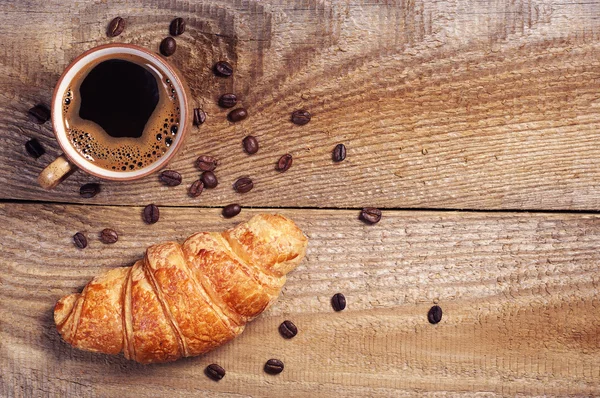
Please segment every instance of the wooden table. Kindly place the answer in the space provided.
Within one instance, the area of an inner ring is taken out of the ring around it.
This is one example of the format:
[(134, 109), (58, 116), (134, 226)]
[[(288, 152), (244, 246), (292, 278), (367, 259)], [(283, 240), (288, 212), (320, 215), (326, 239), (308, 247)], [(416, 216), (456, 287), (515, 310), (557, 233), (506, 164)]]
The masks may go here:
[[(518, 395), (600, 395), (600, 215), (600, 2), (417, 0), (382, 1), (238, 0), (123, 2), (28, 0), (1, 3), (0, 164), (0, 393), (1, 397), (247, 397), (397, 397), (415, 395), (513, 396)], [(231, 343), (203, 356), (162, 365), (142, 366), (122, 358), (82, 352), (64, 343), (56, 332), (51, 314), (57, 298), (80, 289), (96, 274), (116, 266), (130, 265), (150, 243), (183, 238), (195, 231), (223, 230), (260, 212), (278, 212), (293, 218), (311, 239), (306, 259), (290, 276), (279, 301)], [(169, 167), (182, 173), (185, 183), (171, 189), (160, 184), (156, 175), (128, 184), (102, 183), (103, 191), (91, 200), (79, 197), (80, 185), (98, 180), (78, 171), (51, 193), (36, 186), (36, 175), (60, 152), (49, 122), (38, 126), (27, 119), (27, 110), (38, 102), (48, 103), (60, 73), (77, 54), (96, 45), (111, 42), (133, 43), (156, 50), (175, 16), (185, 17), (188, 26), (172, 59), (190, 81), (194, 104), (208, 112), (207, 123), (191, 132), (184, 147)], [(219, 157), (219, 186), (192, 200), (186, 189), (199, 176), (193, 160), (202, 153)], [(236, 92), (251, 115), (244, 123), (230, 124), (215, 100), (224, 92)], [(363, 205), (384, 208), (382, 222), (368, 227), (356, 218)], [(110, 40), (105, 34), (107, 22), (119, 14), (129, 22), (123, 35)], [(209, 68), (223, 58), (235, 65), (234, 78), (216, 79)], [(141, 220), (141, 207), (151, 202), (160, 206), (161, 220), (150, 227)], [(296, 338), (284, 341), (276, 330), (283, 319), (292, 319), (301, 330)], [(255, 180), (255, 190), (241, 196), (230, 189), (234, 180), (246, 174)], [(203, 375), (204, 366), (215, 361), (227, 369), (227, 376), (217, 384)], [(285, 371), (276, 377), (265, 374), (261, 366), (272, 356), (285, 361)], [(26, 155), (24, 143), (35, 136), (48, 152), (37, 160)], [(314, 116), (305, 127), (290, 124), (290, 112), (301, 107)], [(232, 221), (221, 218), (221, 206), (239, 201), (245, 209)], [(262, 147), (251, 157), (242, 152), (241, 139), (254, 134)], [(282, 175), (273, 169), (278, 157), (288, 152), (294, 155), (293, 167)], [(96, 235), (108, 226), (120, 233), (118, 244), (102, 245)], [(348, 308), (334, 314), (328, 301), (335, 292), (346, 293)], [(443, 307), (444, 317), (438, 325), (428, 324), (426, 314), (433, 302)], [(347, 144), (348, 159), (335, 165), (330, 151), (339, 142)], [(90, 247), (79, 251), (71, 241), (77, 230), (88, 234)]]

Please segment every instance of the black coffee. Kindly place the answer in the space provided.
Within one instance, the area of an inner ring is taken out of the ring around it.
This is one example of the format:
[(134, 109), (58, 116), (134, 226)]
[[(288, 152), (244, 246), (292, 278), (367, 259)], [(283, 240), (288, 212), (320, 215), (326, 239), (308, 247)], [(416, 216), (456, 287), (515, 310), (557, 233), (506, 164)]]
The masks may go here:
[(119, 55), (97, 60), (73, 79), (72, 84), (63, 95), (63, 111), (66, 129), (72, 145), (86, 159), (105, 169), (117, 171), (131, 171), (143, 168), (151, 164), (168, 152), (173, 144), (180, 127), (180, 114), (175, 90), (171, 81), (160, 73), (156, 67), (143, 58), (131, 55)]

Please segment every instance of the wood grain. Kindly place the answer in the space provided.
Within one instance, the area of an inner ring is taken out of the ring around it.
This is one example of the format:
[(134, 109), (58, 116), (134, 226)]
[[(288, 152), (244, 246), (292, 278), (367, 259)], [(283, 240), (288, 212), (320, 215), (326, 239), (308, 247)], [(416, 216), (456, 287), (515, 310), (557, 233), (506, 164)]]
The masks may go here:
[[(95, 179), (79, 172), (53, 192), (45, 193), (34, 183), (38, 174), (59, 152), (49, 124), (38, 126), (26, 120), (26, 110), (39, 101), (49, 103), (53, 87), (65, 65), (78, 54), (94, 45), (120, 41), (157, 49), (173, 16), (185, 17), (189, 29), (177, 38), (178, 50), (172, 59), (190, 81), (194, 102), (208, 112), (208, 122), (191, 133), (183, 150), (170, 166), (184, 174), (184, 184), (172, 190), (161, 186), (155, 176), (129, 184), (105, 183), (103, 193), (87, 203), (139, 205), (143, 201), (186, 206), (219, 206), (233, 202), (262, 207), (359, 207), (367, 205), (392, 208), (599, 209), (600, 201), (599, 95), (600, 77), (599, 2), (532, 0), (496, 1), (426, 1), (422, 0), (325, 2), (297, 0), (271, 1), (165, 1), (146, 6), (141, 0), (122, 2), (28, 1), (0, 3), (3, 46), (0, 50), (0, 71), (5, 77), (0, 84), (0, 198), (81, 202), (77, 187)], [(222, 185), (196, 199), (188, 198), (186, 189), (199, 175), (192, 162), (199, 154), (211, 154), (222, 160), (217, 172)], [(219, 94), (235, 91), (251, 116), (237, 125), (226, 122), (226, 112), (215, 105)], [(129, 26), (121, 36), (109, 40), (105, 35), (106, 24), (117, 14), (126, 18)], [(49, 153), (36, 161), (27, 156), (22, 145), (30, 137), (38, 137)], [(217, 79), (209, 69), (220, 58), (232, 62), (236, 72), (232, 79)], [(244, 174), (255, 179), (255, 189), (242, 197), (231, 189), (231, 183)], [(307, 126), (293, 126), (289, 121), (290, 112), (301, 107), (309, 110), (314, 117)], [(259, 138), (261, 150), (250, 158), (242, 152), (241, 139), (249, 133)], [(279, 155), (292, 152), (295, 164), (282, 176), (273, 169)], [(348, 160), (336, 165), (331, 160), (331, 150), (341, 141), (348, 147)]]
[[(461, 395), (518, 396), (600, 395), (600, 321), (598, 314), (600, 219), (598, 215), (387, 211), (378, 225), (368, 226), (358, 221), (356, 211), (290, 210), (282, 212), (296, 221), (311, 239), (306, 259), (290, 276), (278, 303), (251, 324), (237, 340), (209, 354), (164, 365), (143, 366), (118, 357), (82, 352), (62, 342), (52, 321), (52, 306), (61, 295), (79, 290), (92, 276), (112, 267), (132, 264), (149, 244), (166, 240), (181, 240), (197, 230), (224, 230), (258, 212), (246, 209), (236, 219), (224, 220), (217, 209), (161, 208), (161, 220), (152, 226), (143, 224), (140, 207), (117, 207), (66, 205), (0, 204), (2, 254), (0, 261), (0, 395), (4, 397), (80, 396), (272, 397), (276, 396), (313, 397), (347, 396), (378, 397)], [(227, 376), (217, 384), (203, 376), (203, 367), (215, 361), (227, 369)], [(286, 341), (278, 335), (277, 326), (285, 319), (293, 319), (300, 331), (296, 338)], [(286, 368), (279, 376), (268, 376), (261, 371), (265, 360), (274, 357), (284, 360)], [(121, 236), (115, 245), (102, 245), (96, 235), (105, 227), (114, 227)], [(429, 325), (425, 315), (432, 304), (437, 302), (445, 311), (441, 324)], [(334, 313), (328, 300), (336, 292), (343, 292), (349, 301), (346, 311)], [(72, 234), (81, 230), (88, 234), (89, 247), (81, 251), (72, 244)]]

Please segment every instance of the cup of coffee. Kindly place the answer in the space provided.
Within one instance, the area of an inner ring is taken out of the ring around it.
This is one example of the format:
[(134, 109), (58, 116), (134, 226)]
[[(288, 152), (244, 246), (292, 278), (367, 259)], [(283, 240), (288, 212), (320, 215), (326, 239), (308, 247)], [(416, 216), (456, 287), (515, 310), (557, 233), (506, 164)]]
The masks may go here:
[(64, 153), (41, 172), (37, 181), (44, 189), (52, 189), (77, 168), (102, 179), (124, 181), (142, 178), (164, 167), (180, 148), (192, 121), (192, 111), (188, 103), (189, 90), (180, 72), (159, 55), (138, 46), (126, 44), (110, 44), (93, 48), (80, 55), (66, 68), (55, 87), (51, 107), (53, 130)]

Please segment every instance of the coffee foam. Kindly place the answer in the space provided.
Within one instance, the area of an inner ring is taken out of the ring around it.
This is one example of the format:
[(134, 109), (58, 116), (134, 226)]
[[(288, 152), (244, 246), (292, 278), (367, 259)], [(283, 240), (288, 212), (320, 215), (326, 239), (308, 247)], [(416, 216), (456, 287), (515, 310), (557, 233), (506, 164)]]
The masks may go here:
[[(98, 59), (85, 68), (84, 72), (77, 75), (63, 95), (63, 118), (70, 143), (85, 159), (107, 170), (120, 171), (131, 171), (138, 170), (150, 165), (167, 154), (173, 145), (176, 136), (180, 128), (180, 111), (175, 90), (171, 81), (164, 76), (151, 64), (146, 60), (140, 57), (132, 55), (114, 55)], [(97, 65), (108, 59), (121, 59), (132, 62), (144, 67), (155, 77), (159, 91), (159, 102), (146, 124), (141, 137), (137, 138), (124, 137), (120, 138), (110, 136), (104, 129), (94, 122), (80, 118), (79, 111), (81, 104), (79, 89), (81, 84), (89, 72)]]

